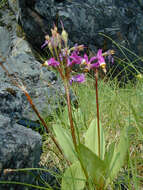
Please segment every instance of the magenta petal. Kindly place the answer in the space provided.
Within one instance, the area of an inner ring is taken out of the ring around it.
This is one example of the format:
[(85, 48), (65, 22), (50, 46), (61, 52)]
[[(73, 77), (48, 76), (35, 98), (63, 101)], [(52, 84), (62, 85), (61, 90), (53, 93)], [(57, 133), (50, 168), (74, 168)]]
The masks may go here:
[(110, 61), (113, 65), (114, 62), (114, 59), (112, 55), (110, 53), (108, 57), (109, 63)]
[(88, 58), (87, 54), (84, 54), (84, 58), (87, 64), (88, 64), (89, 60), (88, 62)]
[(69, 60), (71, 59), (69, 58), (67, 58), (67, 64), (68, 68), (70, 66), (72, 66), (73, 62)]
[(97, 53), (97, 57), (101, 57), (102, 55), (102, 49), (99, 49)]
[(102, 57), (98, 58), (99, 65), (100, 64), (101, 64), (105, 63), (105, 59)]
[(73, 83), (71, 82), (76, 82), (81, 83), (85, 82), (85, 75), (84, 74), (80, 74), (78, 75), (72, 76), (69, 82), (71, 84)]
[(44, 43), (41, 47), (41, 49), (42, 49), (48, 45), (48, 41), (46, 39)]
[(97, 60), (97, 57), (95, 56), (90, 58), (90, 63), (91, 63), (95, 60)]
[(48, 65), (50, 66), (54, 66), (55, 67), (59, 65), (60, 63), (53, 58), (50, 58), (47, 62)]
[(98, 62), (96, 63), (94, 63), (90, 65), (90, 69), (94, 68), (98, 68), (100, 65)]
[(60, 61), (63, 62), (63, 58), (62, 54), (59, 54)]
[(114, 57), (111, 58), (111, 63), (114, 64)]
[(75, 50), (71, 55), (70, 57), (72, 61), (72, 65), (73, 63), (76, 64), (80, 64), (82, 60), (82, 57), (79, 56)]
[(102, 55), (102, 49), (99, 49), (97, 53), (97, 57), (99, 65), (105, 63), (105, 60), (103, 56)]

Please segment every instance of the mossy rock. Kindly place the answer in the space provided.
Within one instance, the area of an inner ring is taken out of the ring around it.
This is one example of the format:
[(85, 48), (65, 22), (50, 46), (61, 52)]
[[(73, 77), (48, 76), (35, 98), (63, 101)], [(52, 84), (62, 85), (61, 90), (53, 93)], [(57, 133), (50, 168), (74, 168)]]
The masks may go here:
[(0, 9), (3, 8), (8, 5), (8, 0), (1, 0), (0, 5)]

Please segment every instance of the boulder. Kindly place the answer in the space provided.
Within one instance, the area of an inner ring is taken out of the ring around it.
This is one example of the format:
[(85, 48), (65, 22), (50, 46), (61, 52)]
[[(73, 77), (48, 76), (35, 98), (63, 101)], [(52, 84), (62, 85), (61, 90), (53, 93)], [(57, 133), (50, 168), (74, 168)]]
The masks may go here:
[[(36, 105), (40, 113), (44, 115), (45, 117), (50, 114), (54, 110), (58, 108), (58, 97), (60, 93), (63, 97), (64, 90), (59, 79), (53, 72), (48, 70), (45, 68), (41, 69), (41, 63), (35, 59), (34, 55), (31, 49), (24, 36), (19, 36), (16, 29), (20, 29), (16, 22), (16, 19), (12, 12), (8, 9), (4, 10), (1, 10), (0, 13), (2, 16), (0, 19), (0, 23), (2, 23), (2, 26), (0, 26), (0, 54), (5, 60), (4, 62), (0, 56), (0, 61), (3, 61), (4, 66), (8, 69), (9, 72), (21, 84), (23, 83), (31, 96), (33, 101)], [(18, 119), (25, 117), (29, 117), (31, 119), (37, 120), (37, 117), (31, 108), (26, 98), (21, 90), (14, 86), (11, 81), (6, 75), (0, 66), (0, 103), (1, 107), (0, 108), (0, 113), (10, 118), (15, 121)]]
[[(0, 67), (0, 181), (12, 181), (22, 182), (30, 184), (35, 184), (35, 178), (33, 178), (33, 173), (28, 172), (6, 172), (6, 169), (33, 168), (40, 168), (39, 164), (40, 158), (42, 151), (42, 143), (41, 136), (37, 132), (33, 131), (29, 128), (16, 124), (18, 120), (24, 117), (35, 120), (39, 119), (37, 117), (31, 108), (25, 96), (21, 90), (13, 84), (11, 80)], [(56, 97), (56, 94), (64, 92), (60, 81), (56, 75), (52, 71), (48, 71), (45, 67), (42, 71), (40, 62), (36, 60), (30, 47), (26, 40), (24, 35), (20, 33), (19, 36), (19, 27), (17, 24), (15, 15), (7, 8), (0, 10), (0, 62), (3, 62), (3, 65), (7, 68), (9, 72), (16, 80), (18, 82), (25, 85), (33, 101), (36, 105), (40, 113), (45, 117), (58, 107), (58, 102), (56, 105), (58, 94)], [(16, 190), (14, 189), (20, 190), (35, 189), (19, 185), (7, 184), (0, 184), (0, 189), (3, 190)], [(52, 176), (47, 174), (47, 178)], [(12, 11), (16, 10), (14, 6)]]
[[(41, 149), (41, 136), (37, 133), (29, 129), (16, 124), (12, 124), (10, 119), (9, 118), (2, 115), (0, 115), (0, 181), (14, 181), (32, 184), (34, 183), (34, 179), (31, 173), (29, 172), (8, 172), (6, 169), (30, 168), (34, 168), (39, 167), (38, 162), (40, 161)], [(7, 189), (10, 190), (26, 190), (26, 186), (7, 184), (0, 184), (0, 189), (3, 190)]]
[[(122, 59), (125, 58), (125, 63), (122, 64), (126, 66), (126, 62), (134, 62), (134, 66), (142, 67), (142, 63), (140, 59), (133, 54), (123, 48), (124, 53), (128, 56), (129, 59), (123, 55), (123, 53), (115, 44), (112, 40), (113, 40), (120, 45), (123, 46), (139, 56), (143, 56), (143, 42), (143, 6), (142, 1), (138, 0), (137, 1), (131, 0), (85, 0), (43, 0), (33, 1), (29, 5), (28, 0), (18, 0), (19, 19), (20, 23), (26, 34), (27, 38), (34, 48), (40, 48), (44, 41), (44, 37), (45, 33), (50, 34), (50, 29), (53, 25), (55, 23), (61, 31), (61, 25), (60, 21), (62, 21), (66, 30), (69, 34), (70, 44), (72, 45), (76, 43), (80, 44), (84, 44), (94, 51), (96, 52), (97, 48), (102, 48), (103, 50), (114, 49), (116, 52), (116, 56)], [(104, 36), (100, 34), (104, 34)], [(135, 71), (134, 69), (131, 70)]]

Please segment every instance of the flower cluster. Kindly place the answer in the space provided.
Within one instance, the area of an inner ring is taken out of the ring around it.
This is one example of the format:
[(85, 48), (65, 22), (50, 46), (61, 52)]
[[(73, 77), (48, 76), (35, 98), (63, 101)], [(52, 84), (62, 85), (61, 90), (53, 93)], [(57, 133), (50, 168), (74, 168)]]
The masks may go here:
[(102, 68), (105, 73), (106, 73), (106, 65), (105, 61), (104, 56), (108, 55), (111, 60), (112, 58), (112, 54), (114, 53), (110, 51), (110, 50), (104, 53), (102, 53), (102, 49), (99, 49), (96, 56), (94, 56), (89, 59), (87, 54), (84, 54), (84, 56), (79, 56), (80, 51), (84, 49), (84, 45), (77, 45), (77, 43), (74, 47), (70, 48), (68, 46), (68, 35), (66, 31), (65, 31), (63, 26), (63, 28), (62, 32), (60, 35), (57, 31), (57, 27), (55, 25), (54, 27), (51, 31), (52, 35), (51, 37), (48, 35), (45, 36), (45, 42), (42, 46), (42, 48), (48, 46), (49, 49), (53, 57), (48, 60), (47, 59), (43, 65), (44, 66), (51, 66), (59, 71), (60, 74), (63, 80), (67, 79), (71, 85), (73, 83), (71, 82), (76, 82), (81, 83), (85, 81), (85, 77), (84, 73), (73, 76), (71, 76), (72, 67), (77, 64), (82, 66), (84, 68), (83, 71), (89, 71), (92, 69), (96, 69), (100, 67)]

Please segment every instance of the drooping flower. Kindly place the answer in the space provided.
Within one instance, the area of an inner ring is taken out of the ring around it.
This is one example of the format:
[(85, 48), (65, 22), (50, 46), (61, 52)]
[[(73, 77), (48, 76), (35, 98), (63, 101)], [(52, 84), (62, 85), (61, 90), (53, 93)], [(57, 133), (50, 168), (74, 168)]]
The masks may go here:
[(79, 56), (79, 52), (83, 50), (85, 47), (86, 46), (82, 45), (75, 44), (74, 47), (70, 48), (69, 50), (70, 56), (69, 55), (70, 62), (71, 63), (66, 66), (72, 66), (74, 64), (81, 64), (82, 58), (83, 57)]
[(113, 65), (114, 61), (114, 57), (112, 55), (115, 53), (114, 50), (108, 50), (107, 52), (109, 63), (110, 61)]
[(73, 51), (70, 57), (71, 61), (69, 62), (71, 63), (66, 66), (72, 66), (74, 64), (81, 64), (81, 62), (83, 58), (82, 57), (78, 55), (77, 51)]
[(106, 72), (105, 66), (106, 66), (105, 60), (102, 54), (102, 49), (99, 49), (96, 56), (94, 56), (89, 59), (86, 53), (85, 55), (84, 53), (84, 57), (79, 56), (75, 50), (70, 57), (72, 60), (70, 64), (72, 65), (74, 62), (74, 64), (78, 64), (85, 65), (84, 71), (89, 71), (94, 68), (102, 67), (103, 71)]
[(78, 55), (80, 51), (84, 50), (85, 46), (83, 45), (79, 45), (76, 43), (71, 49), (70, 47), (70, 51), (75, 51)]
[(97, 57), (91, 57), (89, 61), (87, 54), (84, 54), (84, 56), (81, 63), (82, 64), (86, 65), (85, 66), (84, 70), (87, 71), (88, 71), (93, 68), (96, 68), (100, 65), (99, 64), (98, 62), (93, 63), (94, 60), (97, 60)]
[(46, 35), (45, 37), (45, 41), (43, 45), (42, 44), (41, 49), (45, 48), (48, 44), (50, 39), (49, 35)]
[(99, 49), (97, 53), (97, 57), (96, 55), (98, 62), (99, 66), (103, 67), (101, 66), (106, 65), (104, 57), (102, 55), (102, 49)]
[(51, 29), (52, 36), (46, 35), (45, 37), (45, 41), (43, 45), (40, 47), (42, 48), (46, 47), (48, 44), (48, 46), (50, 50), (50, 52), (53, 48), (57, 48), (57, 47), (61, 48), (61, 35), (58, 33), (57, 28), (54, 24), (54, 27), (55, 28)]
[(60, 65), (60, 63), (59, 62), (54, 59), (56, 58), (50, 58), (49, 60), (45, 61), (46, 62), (42, 65), (45, 66), (51, 66), (56, 67)]
[(104, 73), (106, 73), (106, 65), (104, 57), (102, 55), (102, 49), (99, 49), (97, 53), (97, 57), (96, 55), (98, 62), (99, 66), (103, 69)]
[(69, 81), (70, 85), (71, 84), (74, 82), (82, 83), (85, 82), (85, 75), (83, 74), (77, 74), (79, 75), (72, 76), (70, 80)]

